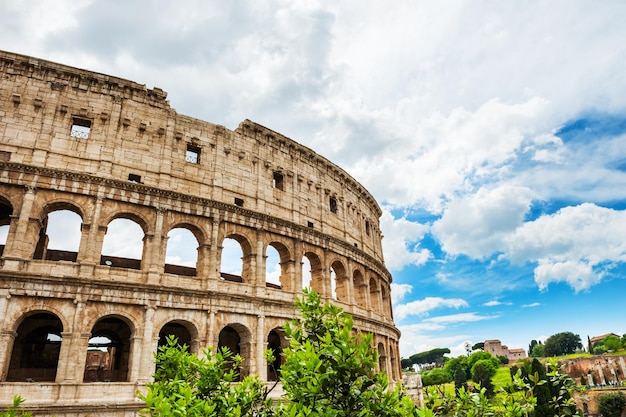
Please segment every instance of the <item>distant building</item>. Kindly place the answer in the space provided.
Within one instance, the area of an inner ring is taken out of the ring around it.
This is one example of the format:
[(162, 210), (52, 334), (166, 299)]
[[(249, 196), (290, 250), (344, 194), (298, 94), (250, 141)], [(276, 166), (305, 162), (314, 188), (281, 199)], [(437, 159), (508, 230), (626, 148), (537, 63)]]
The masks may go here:
[(607, 333), (609, 334), (598, 335), (600, 336), (595, 336), (589, 339), (592, 345), (593, 345), (598, 342), (602, 342), (606, 337), (610, 336), (614, 336), (620, 338), (620, 336), (614, 333)]
[(502, 356), (506, 357), (511, 361), (515, 361), (519, 359), (527, 357), (526, 351), (520, 348), (510, 349), (506, 345), (502, 345), (500, 340), (495, 339), (491, 340), (486, 340), (484, 344), (484, 351), (490, 353), (494, 356)]

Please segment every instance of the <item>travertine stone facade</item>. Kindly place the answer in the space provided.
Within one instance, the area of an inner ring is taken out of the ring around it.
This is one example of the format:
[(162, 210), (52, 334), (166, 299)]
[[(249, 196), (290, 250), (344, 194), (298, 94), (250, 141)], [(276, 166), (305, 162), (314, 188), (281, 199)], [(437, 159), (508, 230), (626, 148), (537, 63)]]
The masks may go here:
[[(393, 322), (390, 298), (391, 277), (383, 262), (379, 224), (381, 210), (370, 194), (342, 169), (305, 146), (246, 119), (234, 130), (178, 114), (169, 104), (164, 91), (121, 79), (12, 53), (0, 52), (0, 273), (0, 403), (7, 404), (15, 394), (23, 395), (36, 413), (63, 416), (87, 415), (134, 415), (141, 404), (136, 399), (136, 391), (143, 388), (154, 370), (153, 354), (166, 334), (175, 334), (197, 353), (205, 346), (228, 346), (245, 356), (243, 373), (255, 373), (270, 381), (276, 374), (263, 359), (263, 350), (269, 347), (278, 351), (287, 344), (280, 326), (295, 315), (293, 302), (303, 288), (303, 258), (310, 264), (310, 286), (354, 315), (357, 329), (374, 333), (381, 366), (395, 382), (400, 380), (398, 331)], [(143, 230), (143, 251), (140, 258), (104, 255), (102, 249), (110, 223), (118, 218), (129, 219)], [(53, 212), (73, 212), (81, 218), (74, 231), (81, 241), (74, 252), (48, 248), (48, 224)], [(190, 230), (197, 244), (196, 266), (166, 264), (169, 233), (175, 229)], [(238, 242), (242, 252), (240, 276), (221, 272), (223, 241), (228, 238)], [(266, 282), (267, 248), (272, 247), (280, 254), (280, 284)]]

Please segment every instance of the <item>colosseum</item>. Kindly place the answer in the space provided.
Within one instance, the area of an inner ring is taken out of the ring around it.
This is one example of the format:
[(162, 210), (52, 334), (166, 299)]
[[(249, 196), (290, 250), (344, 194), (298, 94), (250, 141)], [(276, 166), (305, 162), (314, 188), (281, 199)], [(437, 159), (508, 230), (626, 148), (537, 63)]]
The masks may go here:
[[(393, 321), (390, 294), (391, 276), (384, 264), (379, 223), (382, 210), (369, 192), (341, 168), (305, 146), (247, 119), (234, 130), (179, 114), (170, 105), (164, 91), (127, 80), (9, 52), (0, 52), (0, 393), (0, 404), (7, 404), (18, 394), (27, 399), (25, 406), (37, 415), (76, 416), (92, 415), (131, 416), (142, 406), (136, 395), (152, 378), (155, 351), (166, 335), (174, 334), (195, 353), (207, 346), (227, 346), (245, 358), (242, 374), (257, 374), (267, 382), (278, 379), (262, 355), (267, 347), (277, 352), (286, 346), (282, 325), (295, 315), (293, 303), (307, 285), (352, 314), (359, 330), (373, 333), (381, 367), (393, 381), (401, 380), (398, 345), (400, 334)], [(194, 262), (182, 262), (174, 254), (186, 247)], [(225, 268), (226, 258), (236, 260), (236, 269)]]

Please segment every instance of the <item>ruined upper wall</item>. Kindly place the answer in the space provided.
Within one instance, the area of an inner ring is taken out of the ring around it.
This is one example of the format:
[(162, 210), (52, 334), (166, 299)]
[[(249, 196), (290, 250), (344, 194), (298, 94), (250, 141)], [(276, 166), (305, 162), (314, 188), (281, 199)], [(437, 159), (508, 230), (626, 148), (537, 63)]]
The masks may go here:
[(178, 114), (169, 104), (165, 91), (118, 78), (12, 53), (0, 51), (0, 158), (11, 162), (67, 172), (86, 173), (103, 178), (134, 181), (153, 188), (175, 191), (242, 207), (309, 227), (342, 240), (382, 261), (381, 235), (379, 226), (380, 208), (368, 191), (342, 169), (308, 148), (278, 133), (248, 120), (244, 121), (234, 130)]

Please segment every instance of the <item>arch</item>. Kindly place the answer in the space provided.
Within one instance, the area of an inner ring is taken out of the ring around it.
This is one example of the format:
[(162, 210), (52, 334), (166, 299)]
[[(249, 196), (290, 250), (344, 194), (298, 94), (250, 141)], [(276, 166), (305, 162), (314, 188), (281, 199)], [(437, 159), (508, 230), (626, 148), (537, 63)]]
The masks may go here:
[(220, 252), (220, 277), (222, 280), (236, 282), (250, 282), (253, 275), (252, 256), (252, 247), (247, 238), (239, 234), (230, 234), (223, 239)]
[[(234, 323), (224, 326), (219, 333), (218, 338), (218, 349), (227, 348), (232, 354), (240, 355), (243, 359), (239, 372), (240, 379), (249, 374), (249, 362), (252, 353), (251, 344), (251, 333), (244, 325)], [(232, 363), (227, 366), (233, 366)]]
[(267, 338), (267, 349), (271, 351), (274, 357), (274, 361), (267, 364), (267, 381), (278, 381), (280, 378), (280, 371), (281, 367), (284, 362), (283, 351), (288, 345), (285, 332), (282, 328), (278, 327), (270, 331)]
[(280, 242), (272, 241), (267, 246), (265, 250), (265, 255), (266, 277), (265, 275), (266, 286), (276, 288), (281, 288), (287, 290), (291, 290), (292, 286), (290, 268), (292, 261), (290, 252), (286, 245)]
[(367, 291), (368, 293), (367, 285), (363, 276), (360, 270), (353, 270), (353, 278), (354, 294), (355, 302), (359, 307), (363, 308), (367, 308)]
[(32, 382), (55, 382), (62, 339), (63, 325), (61, 321), (56, 315), (49, 312), (34, 312), (24, 317), (18, 328), (11, 355), (8, 373), (6, 380), (12, 382), (23, 381)]
[(83, 382), (119, 382), (128, 381), (130, 358), (132, 351), (132, 342), (133, 330), (125, 318), (115, 316), (105, 316), (96, 322), (91, 331), (91, 335), (89, 339), (84, 373)]
[(334, 298), (339, 301), (348, 302), (348, 282), (347, 278), (346, 269), (341, 261), (337, 260), (331, 264), (331, 284), (334, 279)]
[(11, 217), (13, 214), (13, 207), (11, 203), (6, 199), (2, 196), (0, 196), (0, 256), (4, 255), (3, 254), (9, 232), (11, 221)]
[(136, 221), (137, 217), (136, 215), (121, 214), (110, 221), (107, 226), (103, 242), (100, 264), (109, 266), (133, 269), (141, 269), (141, 262), (143, 257), (145, 232), (145, 224), (144, 227)]
[(181, 346), (186, 345), (190, 353), (195, 353), (196, 349), (195, 344), (195, 339), (197, 339), (197, 330), (193, 324), (182, 320), (172, 320), (164, 325), (159, 332), (158, 348), (166, 344), (166, 338), (169, 336), (175, 336), (177, 339), (177, 344)]
[(389, 375), (391, 380), (398, 380), (398, 368), (399, 364), (397, 363), (396, 352), (395, 346), (390, 342), (388, 348), (390, 360), (390, 364), (391, 370), (390, 368), (391, 375)]
[(380, 341), (377, 346), (378, 358), (378, 366), (380, 371), (388, 374), (388, 372), (386, 364), (386, 358), (387, 360), (384, 344)]
[[(303, 267), (303, 270), (303, 288), (308, 286), (313, 290), (320, 294), (324, 294), (323, 287), (324, 289), (323, 280), (323, 270), (322, 263), (320, 257), (316, 254), (312, 252), (305, 252), (303, 258), (303, 266), (305, 265), (304, 258), (310, 267), (310, 271), (305, 271)], [(304, 277), (306, 272), (310, 278), (308, 285), (305, 285), (305, 281)]]
[(164, 272), (169, 273), (188, 276), (197, 276), (197, 268), (199, 256), (199, 243), (197, 235), (187, 227), (182, 226), (171, 228), (167, 235), (167, 242), (165, 263), (164, 268)]
[(39, 239), (32, 259), (40, 259), (56, 261), (67, 261), (76, 262), (82, 234), (81, 230), (83, 219), (78, 208), (68, 203), (58, 203), (47, 205), (44, 209), (45, 216), (42, 220), (42, 226), (39, 233)]
[(371, 277), (369, 281), (369, 287), (370, 305), (372, 310), (379, 313), (381, 312), (380, 303), (380, 289), (376, 280), (374, 277)]
[(382, 282), (380, 287), (382, 304), (381, 308), (382, 314), (389, 318), (393, 318), (392, 313), (390, 293), (386, 282)]

